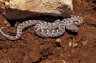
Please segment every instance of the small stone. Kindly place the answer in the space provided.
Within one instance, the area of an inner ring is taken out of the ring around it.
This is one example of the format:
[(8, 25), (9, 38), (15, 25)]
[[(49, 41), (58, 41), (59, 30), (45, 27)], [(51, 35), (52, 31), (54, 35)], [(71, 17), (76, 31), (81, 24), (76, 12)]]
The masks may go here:
[(56, 41), (57, 42), (61, 43), (63, 41), (61, 39), (57, 38)]
[(88, 43), (87, 39), (86, 41), (82, 41), (82, 45), (84, 46)]
[(77, 47), (78, 45), (78, 43), (73, 42), (69, 42), (69, 47)]
[(78, 43), (72, 43), (73, 47), (77, 47), (78, 45)]
[(9, 60), (9, 63), (12, 63), (12, 60)]
[(73, 46), (72, 45), (72, 42), (69, 42), (69, 47)]

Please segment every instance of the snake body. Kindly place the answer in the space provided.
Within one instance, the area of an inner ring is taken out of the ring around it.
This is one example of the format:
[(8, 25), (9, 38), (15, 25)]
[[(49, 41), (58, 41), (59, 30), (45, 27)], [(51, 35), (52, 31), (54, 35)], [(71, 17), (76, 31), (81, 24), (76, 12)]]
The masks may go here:
[(73, 32), (77, 32), (78, 30), (78, 26), (80, 26), (83, 22), (83, 18), (79, 16), (71, 16), (71, 18), (64, 18), (63, 20), (57, 19), (56, 21), (52, 22), (48, 22), (40, 20), (28, 20), (19, 24), (17, 28), (17, 32), (15, 36), (11, 36), (6, 34), (1, 30), (6, 27), (1, 27), (0, 30), (1, 33), (10, 40), (15, 40), (19, 39), (22, 35), (23, 29), (25, 29), (25, 28), (30, 26), (34, 26), (34, 30), (36, 35), (43, 37), (58, 37), (64, 34), (65, 30), (66, 29), (67, 29)]

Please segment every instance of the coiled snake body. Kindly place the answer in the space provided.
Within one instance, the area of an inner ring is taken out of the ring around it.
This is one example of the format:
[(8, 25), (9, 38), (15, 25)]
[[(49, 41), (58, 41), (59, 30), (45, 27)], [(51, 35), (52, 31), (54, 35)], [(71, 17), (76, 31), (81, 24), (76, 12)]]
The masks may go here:
[(6, 27), (1, 27), (0, 30), (1, 33), (10, 40), (15, 40), (19, 39), (22, 35), (23, 28), (24, 30), (25, 28), (30, 26), (34, 26), (34, 30), (36, 34), (37, 35), (43, 37), (58, 37), (64, 34), (65, 30), (66, 29), (67, 29), (73, 32), (77, 32), (78, 30), (78, 26), (80, 26), (83, 22), (83, 18), (78, 16), (71, 16), (71, 18), (65, 18), (62, 20), (60, 21), (58, 18), (56, 21), (52, 22), (47, 22), (39, 20), (30, 20), (20, 23), (17, 28), (17, 32), (16, 36), (11, 36), (6, 34), (1, 30)]

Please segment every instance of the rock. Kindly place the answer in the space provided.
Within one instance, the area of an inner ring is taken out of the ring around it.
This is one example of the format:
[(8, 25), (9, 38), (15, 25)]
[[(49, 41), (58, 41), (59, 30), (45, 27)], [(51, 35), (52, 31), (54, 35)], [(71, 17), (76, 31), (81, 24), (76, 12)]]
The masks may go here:
[(45, 16), (46, 15), (55, 16), (70, 17), (71, 14), (73, 9), (72, 0), (6, 0), (4, 1), (5, 5), (5, 8), (3, 10), (5, 11), (2, 12), (5, 17), (10, 20), (21, 19), (29, 18), (39, 16)]
[(86, 39), (85, 41), (81, 41), (82, 45), (84, 46), (88, 44), (88, 41)]
[(74, 42), (69, 42), (69, 47), (77, 47), (78, 45), (78, 43)]
[(78, 43), (73, 43), (73, 47), (77, 47), (78, 45)]
[(56, 42), (61, 43), (62, 41), (62, 40), (58, 38), (57, 37)]

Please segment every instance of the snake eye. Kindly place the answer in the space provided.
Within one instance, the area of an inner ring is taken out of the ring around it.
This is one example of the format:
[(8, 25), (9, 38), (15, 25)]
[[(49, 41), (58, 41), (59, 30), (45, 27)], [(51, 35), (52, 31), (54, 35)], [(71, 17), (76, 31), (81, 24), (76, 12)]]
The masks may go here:
[(82, 23), (82, 22), (78, 20), (79, 21), (74, 21), (73, 24), (77, 26), (81, 25)]
[(73, 22), (73, 24), (78, 24), (80, 22), (76, 20), (76, 21)]
[(79, 23), (79, 21), (75, 21), (72, 23), (77, 24)]

